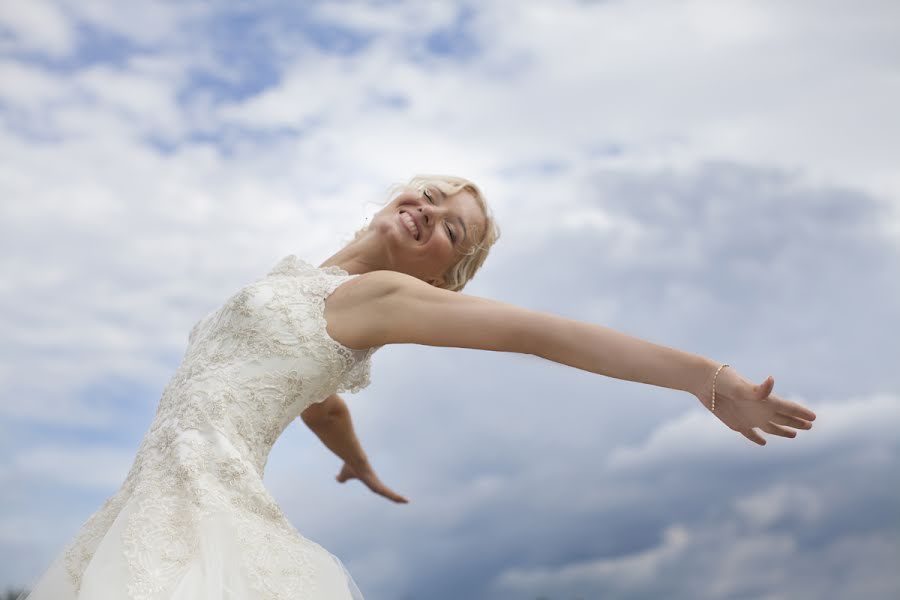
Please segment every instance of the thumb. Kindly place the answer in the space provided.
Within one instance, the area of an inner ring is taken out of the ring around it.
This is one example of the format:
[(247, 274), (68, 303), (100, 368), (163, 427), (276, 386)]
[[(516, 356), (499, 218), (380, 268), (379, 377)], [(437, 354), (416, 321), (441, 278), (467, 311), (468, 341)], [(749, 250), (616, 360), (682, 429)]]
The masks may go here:
[(353, 473), (349, 466), (345, 463), (338, 474), (335, 478), (338, 482), (343, 483), (347, 481), (356, 477), (355, 473)]
[(770, 374), (760, 385), (756, 386), (756, 390), (757, 398), (761, 400), (765, 400), (771, 393), (773, 389), (774, 385), (774, 379)]

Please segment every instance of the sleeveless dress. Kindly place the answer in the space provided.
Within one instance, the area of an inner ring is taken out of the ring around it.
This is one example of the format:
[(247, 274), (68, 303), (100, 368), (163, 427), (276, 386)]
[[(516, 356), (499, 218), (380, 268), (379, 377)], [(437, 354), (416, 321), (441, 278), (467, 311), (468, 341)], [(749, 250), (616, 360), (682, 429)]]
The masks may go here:
[(158, 410), (123, 484), (87, 521), (32, 587), (28, 600), (289, 600), (356, 600), (363, 597), (339, 559), (295, 529), (263, 485), (263, 473), (271, 447), (283, 431), (304, 409), (336, 392), (356, 392), (369, 384), (370, 357), (377, 347), (355, 351), (340, 344), (327, 335), (323, 300), (353, 275), (335, 266), (318, 268), (292, 255), (283, 258), (265, 277), (246, 286), (193, 326), (184, 358), (162, 393)]

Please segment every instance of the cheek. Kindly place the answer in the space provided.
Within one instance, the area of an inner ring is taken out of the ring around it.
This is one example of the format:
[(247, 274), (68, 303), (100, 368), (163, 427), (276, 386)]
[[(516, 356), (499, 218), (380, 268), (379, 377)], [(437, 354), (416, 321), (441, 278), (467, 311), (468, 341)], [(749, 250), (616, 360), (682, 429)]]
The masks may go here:
[(457, 261), (459, 257), (455, 249), (449, 240), (444, 240), (440, 245), (439, 250), (435, 253), (439, 255), (439, 261), (443, 266), (448, 268)]
[(445, 233), (436, 231), (433, 235), (429, 245), (433, 245), (435, 251), (448, 256), (452, 255), (454, 252), (453, 244)]

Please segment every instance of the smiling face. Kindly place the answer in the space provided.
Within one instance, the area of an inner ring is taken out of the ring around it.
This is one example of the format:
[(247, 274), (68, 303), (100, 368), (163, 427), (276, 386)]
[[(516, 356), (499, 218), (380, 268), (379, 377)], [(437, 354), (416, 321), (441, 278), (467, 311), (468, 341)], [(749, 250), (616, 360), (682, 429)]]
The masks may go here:
[(470, 191), (465, 189), (446, 197), (436, 186), (426, 186), (419, 190), (402, 192), (374, 216), (369, 229), (380, 237), (384, 246), (389, 264), (387, 268), (409, 274), (434, 285), (441, 285), (449, 269), (482, 240), (486, 225), (486, 217), (477, 201)]

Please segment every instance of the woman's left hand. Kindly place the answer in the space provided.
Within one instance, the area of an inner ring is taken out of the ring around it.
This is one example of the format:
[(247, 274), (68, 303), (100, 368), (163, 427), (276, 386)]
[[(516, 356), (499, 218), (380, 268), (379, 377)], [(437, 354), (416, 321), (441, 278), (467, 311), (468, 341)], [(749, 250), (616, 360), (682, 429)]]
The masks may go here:
[[(766, 441), (755, 428), (770, 434), (790, 438), (796, 437), (798, 429), (810, 430), (816, 417), (813, 411), (795, 402), (789, 401), (773, 394), (774, 378), (770, 376), (758, 386), (742, 376), (729, 365), (720, 370), (715, 380), (715, 406), (713, 414), (732, 430), (739, 432), (751, 441), (761, 446), (765, 445)], [(694, 395), (707, 408), (712, 410), (712, 385), (715, 368), (709, 376), (709, 380), (701, 392)]]
[(403, 504), (410, 502), (407, 498), (395, 492), (382, 483), (370, 466), (364, 466), (359, 474), (349, 465), (345, 462), (342, 467), (340, 472), (335, 478), (338, 482), (343, 483), (354, 478), (358, 479), (372, 491), (394, 502)]

